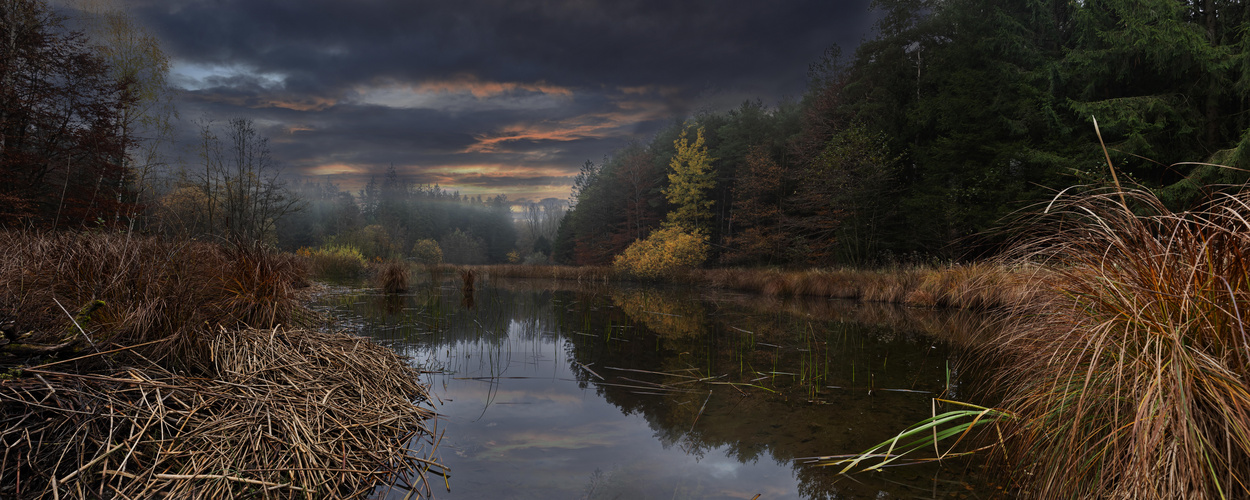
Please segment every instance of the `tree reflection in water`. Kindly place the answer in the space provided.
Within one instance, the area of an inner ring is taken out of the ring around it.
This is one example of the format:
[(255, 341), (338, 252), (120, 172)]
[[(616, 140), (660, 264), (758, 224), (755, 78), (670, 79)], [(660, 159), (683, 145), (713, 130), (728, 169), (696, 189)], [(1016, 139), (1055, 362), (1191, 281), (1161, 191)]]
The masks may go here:
[(427, 369), (441, 370), (430, 378), (443, 403), (437, 410), (446, 415), (444, 457), (453, 469), (452, 490), (439, 498), (513, 498), (519, 489), (543, 492), (535, 497), (620, 498), (750, 498), (758, 492), (765, 498), (906, 498), (957, 495), (980, 499), (995, 496), (968, 462), (949, 462), (853, 476), (838, 476), (835, 470), (803, 465), (803, 457), (862, 451), (930, 414), (930, 399), (942, 392), (965, 398), (972, 379), (956, 370), (948, 386), (948, 367), (960, 367), (960, 355), (950, 342), (975, 342), (985, 322), (974, 315), (834, 301), (765, 299), (747, 295), (639, 288), (548, 289), (552, 283), (500, 282), (478, 284), (475, 309), (461, 308), (459, 286), (427, 287), (406, 295), (403, 308), (347, 288), (321, 297), (319, 304), (344, 321), (412, 356)]

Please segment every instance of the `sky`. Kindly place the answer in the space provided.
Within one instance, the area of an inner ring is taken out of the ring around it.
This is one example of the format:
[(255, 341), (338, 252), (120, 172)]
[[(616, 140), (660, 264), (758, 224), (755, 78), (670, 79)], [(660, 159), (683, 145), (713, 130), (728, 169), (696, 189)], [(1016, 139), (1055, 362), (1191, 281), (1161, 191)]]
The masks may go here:
[(172, 76), (184, 135), (192, 132), (195, 120), (251, 119), (270, 144), (287, 177), (304, 176), (332, 180), (345, 189), (356, 189), (393, 165), (404, 179), (473, 195), (503, 194), (513, 201), (567, 197), (575, 174), (586, 160), (596, 161), (633, 140), (645, 142), (660, 129), (694, 113), (726, 111), (756, 98), (767, 105), (801, 97), (807, 83), (807, 68), (835, 43), (848, 53), (869, 34), (874, 19), (867, 0), (256, 0), (128, 0), (130, 12), (161, 40), (173, 63)]

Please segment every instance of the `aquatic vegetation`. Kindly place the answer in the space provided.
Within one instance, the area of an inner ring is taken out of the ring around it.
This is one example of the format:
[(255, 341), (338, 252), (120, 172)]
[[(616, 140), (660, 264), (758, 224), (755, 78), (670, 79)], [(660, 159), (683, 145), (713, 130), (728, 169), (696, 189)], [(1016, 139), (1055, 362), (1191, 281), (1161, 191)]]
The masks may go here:
[[(934, 399), (934, 416), (909, 427), (892, 438), (881, 443), (862, 453), (822, 457), (813, 457), (809, 463), (821, 466), (832, 466), (845, 465), (840, 472), (845, 473), (857, 470), (869, 471), (880, 470), (884, 467), (909, 464), (900, 460), (909, 453), (931, 448), (936, 452), (934, 457), (916, 459), (913, 463), (937, 461), (967, 455), (992, 447), (994, 443), (977, 449), (956, 451), (957, 447), (966, 439), (976, 435), (972, 431), (982, 425), (996, 425), (1012, 419), (1013, 415), (1001, 410), (950, 400)], [(939, 402), (965, 408), (937, 414), (935, 405)], [(938, 446), (947, 446), (943, 452)]]
[(394, 260), (389, 260), (375, 266), (373, 278), (377, 287), (381, 289), (386, 293), (400, 293), (405, 292), (409, 289), (410, 279), (410, 272), (409, 267), (405, 262)]
[(349, 278), (359, 276), (365, 271), (368, 263), (361, 251), (352, 245), (327, 245), (316, 249), (300, 248), (296, 254), (306, 258), (309, 263), (309, 269), (313, 276), (333, 278)]

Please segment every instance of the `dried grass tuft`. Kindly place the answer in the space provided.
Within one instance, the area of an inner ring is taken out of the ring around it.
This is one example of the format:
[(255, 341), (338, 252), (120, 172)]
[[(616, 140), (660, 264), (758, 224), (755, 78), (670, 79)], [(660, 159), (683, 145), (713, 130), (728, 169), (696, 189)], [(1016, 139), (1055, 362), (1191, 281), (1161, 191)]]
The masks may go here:
[(410, 270), (408, 265), (401, 261), (393, 260), (389, 260), (378, 265), (375, 271), (374, 280), (377, 286), (386, 293), (402, 293), (409, 290), (410, 282)]
[(409, 441), (433, 435), (423, 425), (433, 414), (418, 404), (427, 397), (416, 372), (390, 350), (353, 336), (286, 328), (316, 319), (298, 304), (295, 289), (306, 284), (303, 260), (253, 245), (174, 242), (109, 233), (29, 233), (0, 231), (0, 246), (7, 254), (0, 262), (0, 369), (0, 465), (0, 498), (334, 498), (363, 496), (378, 482), (397, 483), (428, 493), (424, 473), (441, 468), (408, 448)]
[(990, 346), (993, 363), (1003, 366), (999, 389), (1007, 396), (1003, 408), (1019, 416), (1003, 450), (1026, 494), (1039, 498), (1245, 498), (1250, 495), (1250, 337), (1245, 328), (1250, 319), (1250, 192), (1221, 196), (1197, 210), (1174, 214), (1148, 191), (1102, 190), (1079, 195), (1063, 194), (1031, 225), (1045, 234), (1023, 245), (1018, 258), (1043, 270), (1032, 274), (1050, 293), (1023, 297), (1011, 311), (1014, 322), (1001, 342)]
[[(41, 234), (0, 230), (0, 247), (5, 249), (5, 258), (0, 260), (0, 309), (10, 316), (19, 331), (31, 334), (23, 341), (46, 346), (72, 342), (61, 354), (149, 343), (154, 340), (173, 338), (173, 343), (132, 350), (154, 361), (203, 350), (216, 331), (246, 327), (267, 328), (279, 325), (306, 324), (314, 319), (295, 299), (295, 288), (307, 283), (302, 260), (249, 244), (220, 245), (197, 241), (172, 242), (114, 233), (61, 233)], [(71, 320), (85, 305), (103, 302), (86, 317)], [(90, 338), (89, 343), (78, 329), (80, 325)]]

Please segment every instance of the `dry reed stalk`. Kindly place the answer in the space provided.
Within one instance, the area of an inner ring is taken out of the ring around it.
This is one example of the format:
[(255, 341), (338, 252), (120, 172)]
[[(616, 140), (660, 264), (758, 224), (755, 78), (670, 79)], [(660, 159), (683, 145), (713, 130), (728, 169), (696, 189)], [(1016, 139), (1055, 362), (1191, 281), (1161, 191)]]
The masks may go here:
[(381, 264), (375, 269), (374, 280), (377, 286), (386, 293), (401, 293), (405, 292), (409, 289), (410, 279), (410, 272), (409, 267), (405, 262), (394, 260), (390, 260)]
[(1018, 258), (1044, 269), (1034, 275), (1047, 289), (1015, 304), (1006, 337), (990, 347), (991, 360), (1003, 367), (998, 387), (1007, 396), (1003, 408), (1018, 415), (1004, 452), (1024, 493), (1037, 498), (1250, 498), (1250, 338), (1244, 325), (1250, 322), (1250, 191), (1220, 196), (1198, 210), (1174, 214), (1149, 192), (1115, 190), (1059, 196), (1034, 226), (1045, 233), (1024, 245)]
[[(788, 271), (776, 269), (716, 269), (692, 270), (677, 281), (709, 287), (747, 291), (772, 296), (808, 296), (905, 304), (926, 307), (956, 307), (980, 310), (1001, 308), (1033, 293), (1032, 281), (1021, 279), (1011, 268), (998, 264), (981, 263), (934, 269), (908, 268), (884, 270), (857, 270), (853, 269)], [(608, 283), (628, 279), (605, 267), (493, 265), (489, 266), (466, 266), (489, 278), (545, 279)]]
[(351, 335), (276, 329), (223, 331), (213, 339), (210, 352), (215, 377), (191, 377), (175, 374), (153, 365), (98, 375), (31, 369), (32, 377), (0, 382), (3, 455), (0, 459), (0, 498), (237, 498), (357, 498), (370, 494), (377, 484), (399, 484), (428, 495), (427, 473), (444, 474), (445, 469), (411, 447), (418, 440), (436, 447), (425, 425), (434, 414), (420, 403), (428, 397), (416, 371), (390, 350)]
[(77, 332), (72, 320), (55, 305), (59, 302), (72, 311), (99, 300), (104, 305), (83, 319), (81, 326), (100, 349), (146, 343), (156, 339), (173, 338), (175, 342), (137, 352), (156, 361), (170, 355), (203, 349), (204, 335), (212, 335), (218, 328), (259, 327), (298, 324), (312, 319), (294, 298), (294, 289), (306, 282), (301, 260), (253, 245), (220, 245), (194, 241), (176, 242), (112, 233), (62, 233), (42, 234), (0, 230), (0, 248), (5, 248), (5, 259), (0, 259), (0, 306), (23, 332), (32, 332), (29, 343), (58, 344), (68, 332)]

